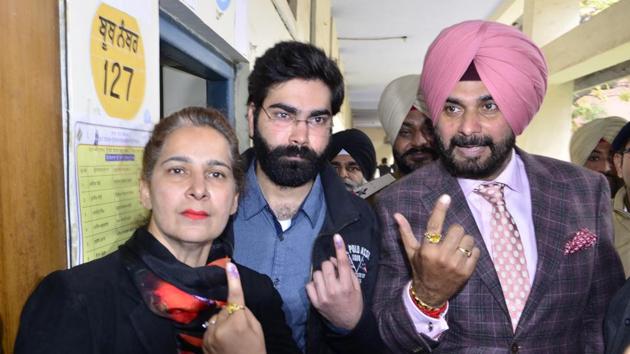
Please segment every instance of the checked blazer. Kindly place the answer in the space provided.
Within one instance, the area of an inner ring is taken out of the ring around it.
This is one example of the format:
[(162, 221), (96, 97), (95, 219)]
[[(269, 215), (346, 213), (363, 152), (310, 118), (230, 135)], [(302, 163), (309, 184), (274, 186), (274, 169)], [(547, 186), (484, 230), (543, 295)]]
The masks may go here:
[[(603, 353), (602, 324), (607, 305), (614, 293), (623, 283), (623, 269), (612, 243), (610, 193), (605, 177), (580, 167), (546, 157), (530, 155), (517, 148), (516, 152), (523, 160), (531, 191), (532, 217), (534, 225), (538, 257), (533, 285), (517, 328), (513, 331), (500, 283), (490, 256), (456, 178), (450, 175), (438, 161), (417, 170), (383, 192), (377, 202), (377, 212), (382, 224), (383, 234), (380, 266), (374, 300), (374, 308), (382, 338), (392, 353), (413, 353), (424, 352), (447, 353)], [(444, 229), (455, 223), (462, 225), (466, 233), (472, 235), (481, 252), (475, 271), (463, 288), (450, 299), (447, 320), (449, 326), (437, 343), (417, 333), (402, 301), (403, 289), (410, 279), (410, 267), (406, 258), (396, 223), (392, 216), (396, 212), (402, 213), (408, 219), (417, 238), (422, 238), (430, 212), (441, 194), (449, 194), (452, 200), (444, 224)], [(565, 245), (579, 230), (586, 229), (597, 236), (596, 245), (565, 255)]]

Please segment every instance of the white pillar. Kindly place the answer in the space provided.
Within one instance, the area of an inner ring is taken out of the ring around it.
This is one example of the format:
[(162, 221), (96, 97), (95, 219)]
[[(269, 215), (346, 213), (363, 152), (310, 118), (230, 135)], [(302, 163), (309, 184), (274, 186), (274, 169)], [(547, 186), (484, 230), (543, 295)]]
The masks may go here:
[[(565, 83), (549, 85), (542, 107), (526, 130), (517, 140), (518, 146), (531, 153), (544, 155), (564, 160), (569, 160), (568, 148), (571, 135), (571, 119), (573, 92), (573, 80)], [(579, 25), (579, 0), (526, 0), (524, 5), (523, 22), (523, 32), (531, 38), (540, 48)]]

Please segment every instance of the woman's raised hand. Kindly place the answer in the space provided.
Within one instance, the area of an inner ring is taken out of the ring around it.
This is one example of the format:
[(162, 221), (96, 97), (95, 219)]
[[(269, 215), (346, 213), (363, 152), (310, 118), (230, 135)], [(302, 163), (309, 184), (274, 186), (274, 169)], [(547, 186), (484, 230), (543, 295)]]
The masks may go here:
[(208, 326), (203, 338), (203, 350), (205, 354), (266, 354), (265, 344), (262, 327), (259, 322), (245, 305), (244, 297), (239, 274), (236, 266), (232, 263), (226, 264), (226, 271), (228, 287), (228, 304), (217, 314), (212, 317), (208, 322)]

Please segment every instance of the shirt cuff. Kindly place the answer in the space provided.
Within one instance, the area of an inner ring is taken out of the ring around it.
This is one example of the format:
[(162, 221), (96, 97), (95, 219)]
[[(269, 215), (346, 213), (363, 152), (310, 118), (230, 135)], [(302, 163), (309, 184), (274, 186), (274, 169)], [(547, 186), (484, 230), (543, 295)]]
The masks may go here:
[(414, 325), (416, 332), (437, 341), (443, 332), (449, 329), (447, 322), (445, 317), (448, 311), (448, 303), (444, 312), (438, 316), (440, 318), (432, 318), (423, 313), (414, 303), (410, 294), (411, 281), (404, 287), (402, 296), (405, 307)]

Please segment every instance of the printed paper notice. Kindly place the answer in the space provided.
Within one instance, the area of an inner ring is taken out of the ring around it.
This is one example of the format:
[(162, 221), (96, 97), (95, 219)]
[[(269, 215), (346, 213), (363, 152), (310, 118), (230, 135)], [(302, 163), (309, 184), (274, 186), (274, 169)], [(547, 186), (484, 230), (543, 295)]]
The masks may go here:
[(147, 216), (147, 212), (139, 201), (139, 186), (138, 181), (141, 169), (143, 148), (137, 147), (101, 146), (93, 145), (77, 145), (77, 162), (79, 193), (82, 233), (82, 245), (83, 263), (103, 256), (116, 250), (120, 244), (126, 241), (137, 227), (143, 223)]

